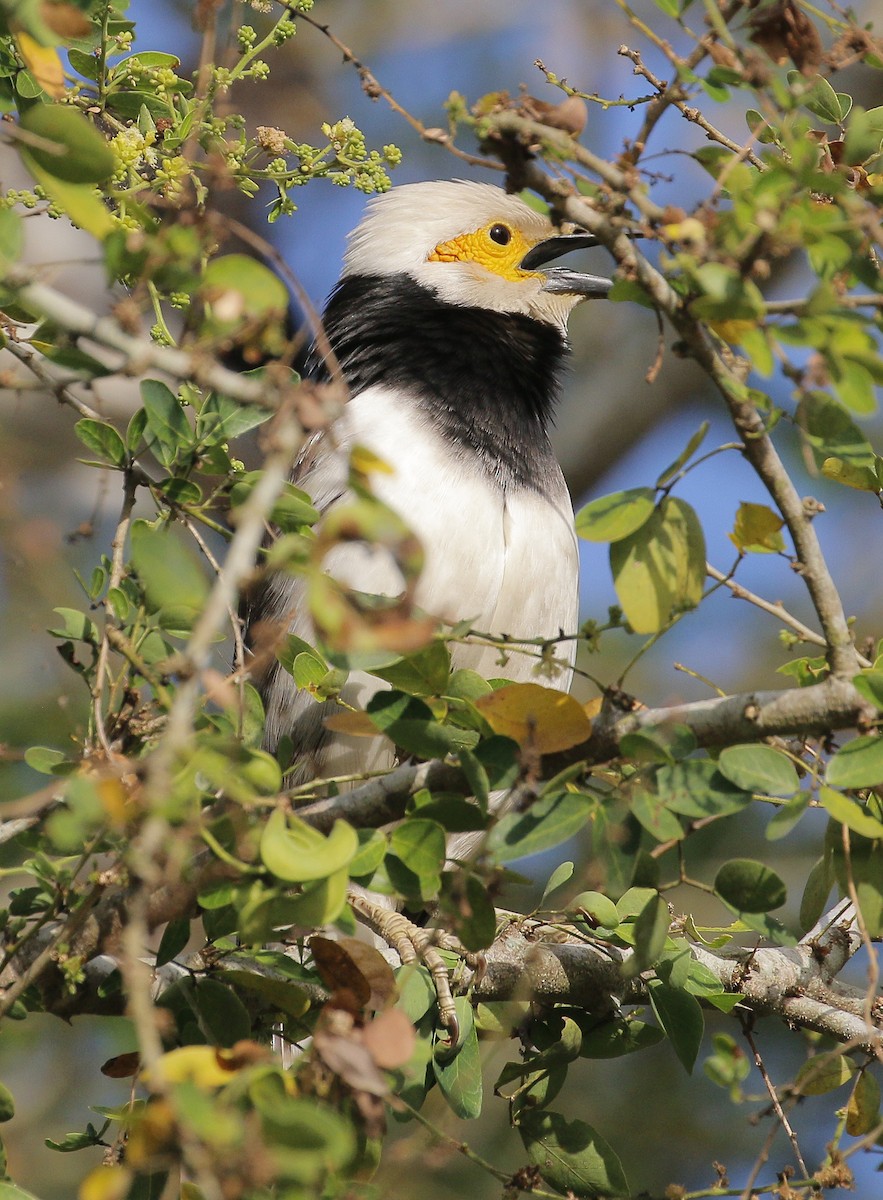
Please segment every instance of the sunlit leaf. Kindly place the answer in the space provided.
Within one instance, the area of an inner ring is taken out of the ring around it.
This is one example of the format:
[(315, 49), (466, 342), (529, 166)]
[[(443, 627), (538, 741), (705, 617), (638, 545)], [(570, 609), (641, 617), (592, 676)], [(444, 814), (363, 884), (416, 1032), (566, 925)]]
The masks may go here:
[(274, 876), (287, 882), (308, 882), (326, 878), (349, 864), (358, 850), (358, 837), (355, 830), (344, 821), (336, 820), (327, 837), (294, 815), (287, 820), (282, 808), (273, 810), (263, 827), (260, 846), (261, 859), (264, 865)]
[(644, 524), (634, 533), (610, 545), (610, 561), (618, 597), (629, 623), (637, 633), (654, 633), (659, 631), (679, 612), (695, 607), (701, 599), (705, 576), (705, 544), (701, 526), (692, 507), (678, 498), (667, 497)]
[(780, 532), (784, 524), (783, 520), (766, 505), (746, 502), (741, 502), (737, 512), (733, 530), (729, 535), (730, 539), (740, 552), (769, 553), (781, 553), (785, 548), (784, 540)]
[(593, 500), (577, 512), (575, 520), (577, 534), (586, 540), (600, 542), (612, 542), (627, 536), (644, 524), (653, 513), (655, 500), (655, 489), (641, 487), (618, 492)]
[(757, 792), (774, 796), (791, 796), (799, 787), (799, 780), (795, 766), (788, 756), (776, 748), (758, 743), (726, 747), (718, 757), (718, 770), (737, 787), (749, 792)]

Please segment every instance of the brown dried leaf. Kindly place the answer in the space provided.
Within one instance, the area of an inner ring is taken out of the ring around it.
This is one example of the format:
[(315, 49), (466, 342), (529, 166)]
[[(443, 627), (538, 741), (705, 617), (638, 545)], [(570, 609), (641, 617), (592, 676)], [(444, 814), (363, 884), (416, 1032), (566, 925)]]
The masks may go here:
[(752, 30), (751, 41), (760, 46), (775, 63), (782, 64), (789, 59), (805, 74), (813, 74), (821, 63), (823, 56), (823, 48), (817, 28), (793, 0), (779, 0), (779, 2), (767, 6), (749, 19), (749, 26)]
[(368, 1049), (361, 1041), (361, 1031), (354, 1030), (348, 1035), (319, 1027), (315, 1032), (313, 1042), (315, 1050), (328, 1068), (356, 1092), (365, 1092), (377, 1096), (385, 1096), (390, 1089), (387, 1082)]
[(273, 1060), (273, 1056), (269, 1048), (251, 1039), (240, 1039), (231, 1048), (219, 1052), (223, 1065), (233, 1070)]
[(92, 32), (92, 24), (82, 11), (68, 3), (51, 3), (46, 0), (40, 6), (40, 17), (47, 27), (62, 40), (67, 41), (86, 37)]
[(367, 713), (358, 711), (341, 711), (324, 718), (323, 723), (324, 727), (333, 732), (362, 737), (376, 737), (381, 736), (376, 726), (370, 718)]
[(416, 1034), (413, 1024), (400, 1009), (392, 1008), (381, 1013), (362, 1029), (362, 1039), (377, 1066), (389, 1070), (402, 1066), (411, 1058), (416, 1042)]
[(376, 947), (358, 939), (345, 937), (338, 939), (338, 945), (345, 949), (371, 987), (371, 993), (367, 1006), (372, 1009), (379, 1010), (394, 1002), (398, 997), (398, 991), (392, 967)]
[(108, 1059), (100, 1068), (102, 1074), (110, 1078), (128, 1078), (137, 1074), (140, 1069), (141, 1063), (139, 1052), (134, 1051), (121, 1054)]
[(355, 997), (360, 1007), (367, 1005), (371, 996), (371, 985), (350, 953), (340, 942), (319, 936), (313, 936), (308, 943), (322, 981), (333, 991), (348, 989)]
[(588, 111), (585, 103), (579, 96), (571, 96), (556, 105), (531, 96), (526, 96), (521, 99), (520, 109), (526, 115), (552, 128), (560, 129), (578, 137), (586, 126)]

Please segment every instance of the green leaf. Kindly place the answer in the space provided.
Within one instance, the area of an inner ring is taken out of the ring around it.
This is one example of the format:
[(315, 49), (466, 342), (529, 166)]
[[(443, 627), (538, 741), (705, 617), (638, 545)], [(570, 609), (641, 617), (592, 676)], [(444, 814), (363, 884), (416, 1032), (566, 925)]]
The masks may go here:
[(420, 700), (397, 691), (383, 691), (374, 695), (368, 702), (367, 713), (376, 728), (390, 738), (407, 753), (423, 758), (443, 757), (447, 754), (474, 745), (478, 738), (473, 732), (442, 724), (434, 719), (431, 709)]
[(545, 1181), (562, 1192), (581, 1197), (624, 1197), (629, 1195), (629, 1188), (620, 1160), (612, 1148), (593, 1127), (579, 1119), (568, 1121), (559, 1113), (539, 1109), (523, 1108), (518, 1115), (518, 1129), (532, 1166), (537, 1168)]
[(124, 442), (117, 430), (109, 423), (84, 417), (75, 424), (75, 431), (80, 440), (89, 448), (118, 467), (125, 466), (128, 456)]
[(849, 835), (849, 853), (847, 858), (843, 837), (843, 827), (839, 822), (831, 821), (826, 832), (826, 848), (831, 857), (837, 881), (843, 893), (848, 894), (850, 886), (854, 885), (865, 926), (870, 937), (875, 938), (883, 935), (883, 837), (868, 838), (851, 831)]
[(718, 769), (730, 782), (747, 792), (754, 792), (780, 797), (793, 795), (799, 789), (799, 780), (795, 766), (789, 757), (773, 747), (761, 744), (745, 744), (724, 748), (718, 759)]
[[(303, 526), (313, 525), (319, 520), (319, 512), (312, 504), (308, 495), (292, 484), (286, 483), (277, 497), (270, 514), (270, 519), (282, 532), (299, 532)], [(234, 508), (244, 503), (261, 476), (261, 472), (254, 471), (238, 477), (230, 492), (230, 501)]]
[(671, 922), (671, 916), (668, 905), (658, 893), (647, 904), (637, 916), (634, 922), (634, 956), (628, 964), (629, 969), (627, 974), (632, 975), (639, 973), (655, 963), (663, 951)]
[(131, 555), (133, 564), (143, 587), (148, 608), (159, 615), (165, 629), (190, 629), (203, 610), (208, 591), (207, 581), (196, 559), (176, 536), (168, 530), (154, 528), (144, 520), (133, 522), (131, 533)]
[(574, 864), (568, 860), (559, 864), (553, 871), (546, 884), (538, 908), (546, 908), (549, 896), (569, 881), (574, 874)]
[(193, 434), (186, 416), (177, 398), (165, 384), (155, 380), (144, 380), (139, 386), (146, 416), (146, 427), (145, 434), (148, 446), (161, 464), (168, 468), (177, 460), (181, 453), (189, 449), (193, 442)]
[(861, 105), (854, 105), (851, 111), (846, 131), (841, 161), (849, 166), (862, 163), (879, 151), (883, 134), (882, 108), (866, 110)]
[(455, 932), (466, 950), (472, 953), (476, 953), (487, 948), (493, 943), (496, 932), (497, 922), (496, 911), (485, 882), (474, 875), (467, 875), (465, 882), (465, 895), (463, 894), (462, 883), (459, 879), (454, 884), (456, 908), (455, 913)]
[(396, 969), (395, 974), (398, 996), (395, 1006), (403, 1011), (415, 1026), (429, 1013), (434, 1011), (437, 1004), (437, 998), (431, 974), (425, 967), (414, 962), (403, 965)]
[(787, 898), (786, 886), (776, 872), (756, 860), (744, 859), (732, 859), (722, 865), (718, 871), (714, 883), (714, 889), (717, 895), (739, 912), (750, 913), (766, 913), (781, 906)]
[(833, 390), (841, 402), (853, 411), (862, 414), (873, 414), (876, 410), (876, 395), (874, 378), (867, 367), (853, 359), (829, 354), (827, 360)]
[(879, 710), (883, 712), (883, 671), (871, 670), (859, 674), (853, 677), (853, 684), (859, 692)]
[(337, 920), (346, 906), (349, 877), (348, 868), (344, 867), (339, 871), (304, 888), (303, 893), (297, 896), (271, 899), (263, 912), (264, 905), (258, 904), (255, 915), (257, 923), (251, 937), (246, 935), (251, 914), (244, 908), (241, 912), (243, 940), (254, 942), (267, 942), (271, 934), (261, 927), (261, 922), (268, 923), (270, 928), (279, 928), (285, 925), (296, 925), (309, 931)]
[(718, 764), (707, 758), (691, 759), (659, 767), (655, 777), (656, 789), (661, 802), (671, 811), (692, 819), (697, 819), (710, 816), (721, 816), (745, 809), (751, 802), (751, 795), (728, 779), (718, 768)]
[(83, 612), (70, 608), (60, 607), (53, 610), (61, 619), (61, 623), (47, 630), (52, 636), (85, 642), (97, 646), (99, 642), (99, 637), (97, 628), (93, 621)]
[(672, 723), (653, 727), (647, 727), (626, 735), (620, 739), (620, 751), (626, 757), (642, 763), (671, 763), (689, 756), (696, 748), (697, 744), (695, 736), (688, 726)]
[(610, 559), (616, 591), (628, 622), (636, 633), (658, 633), (678, 612), (695, 607), (701, 599), (705, 575), (705, 544), (701, 526), (692, 507), (678, 498), (666, 497), (646, 522), (636, 532), (611, 544)]
[(63, 750), (55, 750), (50, 746), (28, 746), (24, 753), (24, 760), (32, 770), (36, 770), (42, 775), (54, 775), (54, 768), (66, 760)]
[(200, 292), (207, 305), (206, 324), (208, 331), (217, 335), (233, 331), (249, 321), (258, 320), (264, 321), (271, 317), (281, 318), (287, 311), (289, 299), (287, 289), (278, 276), (262, 263), (248, 255), (236, 253), (215, 257), (207, 264), (200, 287)]
[(656, 488), (661, 488), (670, 483), (698, 449), (704, 440), (710, 427), (710, 422), (705, 420), (690, 438), (684, 449), (670, 465), (656, 480)]
[(170, 921), (164, 930), (156, 956), (155, 965), (160, 968), (177, 957), (186, 946), (190, 937), (190, 920), (186, 916)]
[(830, 856), (826, 854), (818, 859), (808, 873), (799, 911), (799, 927), (805, 932), (810, 930), (821, 917), (825, 910), (827, 900), (835, 881), (833, 865)]
[(819, 793), (819, 798), (823, 806), (833, 819), (866, 838), (883, 838), (883, 823), (871, 814), (867, 809), (846, 796), (842, 792), (836, 791), (829, 787), (821, 786)]
[(587, 504), (576, 514), (575, 521), (577, 534), (586, 540), (597, 542), (613, 542), (623, 538), (636, 531), (650, 518), (654, 510), (655, 490), (647, 487), (640, 487), (600, 497)]
[(566, 911), (586, 916), (599, 926), (609, 929), (614, 929), (620, 924), (620, 917), (616, 906), (610, 898), (601, 893), (594, 891), (586, 891), (577, 895), (568, 904)]
[(386, 853), (388, 846), (388, 839), (381, 831), (373, 829), (361, 829), (357, 831), (359, 842), (359, 848), (350, 863), (349, 868), (350, 875), (354, 878), (371, 875), (380, 865)]
[(0, 213), (0, 269), (4, 274), (20, 259), (24, 245), (24, 227), (20, 215), (7, 208), (1, 208)]
[(838, 750), (829, 761), (826, 771), (826, 782), (832, 787), (845, 789), (873, 787), (883, 783), (883, 737), (872, 735), (865, 735), (857, 737)]
[(800, 104), (822, 120), (830, 124), (839, 125), (842, 119), (842, 107), (838, 95), (828, 81), (822, 75), (817, 75), (810, 81), (799, 71), (790, 71), (788, 75), (788, 80)]
[(851, 1080), (857, 1069), (856, 1065), (847, 1057), (840, 1055), (821, 1054), (804, 1062), (798, 1071), (795, 1080), (796, 1090), (802, 1095), (823, 1095), (835, 1090)]
[(223, 395), (211, 393), (202, 405), (196, 420), (196, 435), (199, 441), (211, 445), (232, 440), (246, 432), (266, 422), (273, 415), (270, 409), (257, 406), (240, 404)]
[(656, 980), (651, 980), (648, 986), (650, 1002), (657, 1019), (670, 1040), (678, 1058), (688, 1073), (692, 1072), (704, 1033), (704, 1019), (701, 1008), (696, 998), (689, 993)]
[(188, 982), (185, 992), (187, 1002), (194, 1010), (202, 1033), (210, 1044), (229, 1048), (238, 1041), (251, 1037), (251, 1016), (243, 1003), (230, 986), (212, 978), (199, 978)]
[(766, 827), (765, 835), (768, 841), (775, 841), (787, 835), (798, 823), (809, 806), (811, 795), (808, 791), (799, 791), (783, 805), (775, 810)]
[(809, 446), (817, 467), (821, 469), (826, 459), (833, 457), (856, 466), (873, 466), (874, 454), (871, 444), (841, 405), (825, 393), (814, 391), (804, 396), (796, 410), (796, 422)]
[(447, 647), (442, 641), (436, 641), (416, 653), (405, 656), (388, 666), (376, 668), (371, 672), (387, 682), (395, 689), (417, 696), (433, 696), (445, 694), (450, 676), (451, 657)]
[(488, 836), (487, 849), (499, 863), (509, 862), (559, 845), (587, 826), (595, 802), (584, 795), (566, 792), (541, 797), (525, 813), (509, 813), (503, 816)]
[(116, 170), (116, 158), (106, 142), (79, 109), (69, 105), (39, 104), (25, 109), (20, 119), (20, 128), (32, 137), (25, 143), (29, 158), (50, 175), (65, 182), (77, 184), (95, 184), (105, 180)]
[(446, 1045), (444, 1032), (438, 1036), (432, 1061), (433, 1071), (441, 1092), (454, 1113), (462, 1119), (473, 1119), (481, 1115), (483, 1096), (480, 1052), (472, 1005), (467, 997), (457, 996), (454, 1000), (460, 1031), (460, 1040), (453, 1052)]
[(685, 835), (685, 831), (677, 817), (670, 811), (663, 796), (644, 788), (639, 788), (632, 796), (630, 808), (633, 815), (647, 831), (660, 843), (672, 840), (681, 840)]
[[(272, 1161), (280, 1179), (286, 1180), (285, 1195), (292, 1198), (319, 1194), (321, 1187), (316, 1187), (332, 1172), (341, 1171), (357, 1158), (357, 1141), (353, 1124), (333, 1108), (312, 1097), (292, 1097), (282, 1086), (272, 1092), (268, 1088), (262, 1096), (260, 1089), (252, 1088), (251, 1095), (263, 1127), (262, 1144), (272, 1148)], [(291, 1184), (310, 1185), (303, 1188)]]
[(328, 878), (350, 864), (359, 848), (357, 832), (343, 820), (336, 820), (327, 837), (294, 815), (287, 821), (283, 810), (277, 807), (266, 821), (261, 835), (260, 852), (262, 863), (275, 877), (284, 881), (301, 883)]
[(73, 70), (85, 78), (95, 82), (98, 76), (99, 60), (92, 54), (88, 54), (75, 48), (66, 48), (70, 64)]
[(446, 842), (444, 829), (437, 822), (419, 817), (411, 817), (397, 825), (392, 831), (389, 838), (389, 852), (399, 858), (407, 868), (421, 879), (437, 880), (444, 866), (446, 855)]
[(15, 1113), (15, 1105), (13, 1095), (4, 1084), (0, 1081), (0, 1123), (4, 1123), (12, 1119)]
[(589, 1030), (583, 1037), (580, 1055), (587, 1058), (612, 1058), (635, 1052), (658, 1044), (664, 1039), (664, 1034), (658, 1027), (636, 1020), (619, 1020), (605, 1021)]

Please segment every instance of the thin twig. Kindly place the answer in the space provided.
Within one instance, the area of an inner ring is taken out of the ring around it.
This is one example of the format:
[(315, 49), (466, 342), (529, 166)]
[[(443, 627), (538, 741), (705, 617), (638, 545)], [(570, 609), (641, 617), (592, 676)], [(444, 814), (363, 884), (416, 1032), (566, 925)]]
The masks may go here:
[(796, 1135), (785, 1112), (779, 1099), (778, 1094), (767, 1071), (752, 1032), (747, 1023), (743, 1021), (743, 1033), (751, 1049), (755, 1064), (760, 1074), (771, 1100), (772, 1107), (779, 1122), (788, 1137), (803, 1176), (808, 1177), (809, 1173), (799, 1147)]
[(345, 62), (351, 63), (357, 71), (364, 91), (372, 99), (383, 98), (392, 110), (403, 118), (420, 136), (423, 140), (441, 145), (457, 157), (471, 165), (504, 172), (505, 167), (492, 159), (465, 152), (455, 145), (450, 134), (439, 128), (430, 128), (402, 106), (384, 86), (380, 84), (373, 72), (332, 32), (329, 25), (320, 22), (299, 10), (289, 9), (298, 19), (312, 26), (330, 40), (341, 53)]
[[(786, 609), (781, 601), (771, 602), (759, 596), (735, 581), (731, 574), (726, 574), (706, 562), (706, 572), (709, 577), (714, 579), (729, 589), (735, 598), (743, 600), (768, 613), (793, 630), (803, 642), (826, 648), (826, 643), (823, 637), (804, 624)], [(861, 667), (871, 667), (872, 663), (864, 655), (856, 654)]]

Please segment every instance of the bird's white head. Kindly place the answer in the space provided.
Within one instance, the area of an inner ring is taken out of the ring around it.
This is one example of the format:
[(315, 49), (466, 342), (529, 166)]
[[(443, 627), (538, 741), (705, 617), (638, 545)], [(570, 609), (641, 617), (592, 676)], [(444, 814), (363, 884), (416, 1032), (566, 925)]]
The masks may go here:
[(594, 243), (587, 235), (558, 236), (550, 221), (519, 198), (488, 184), (471, 181), (436, 181), (402, 185), (371, 199), (365, 216), (350, 236), (344, 264), (344, 276), (389, 276), (403, 273), (451, 304), (527, 315), (564, 329), (570, 310), (583, 299), (607, 295), (611, 282), (598, 276), (558, 268), (536, 269), (567, 251)]

